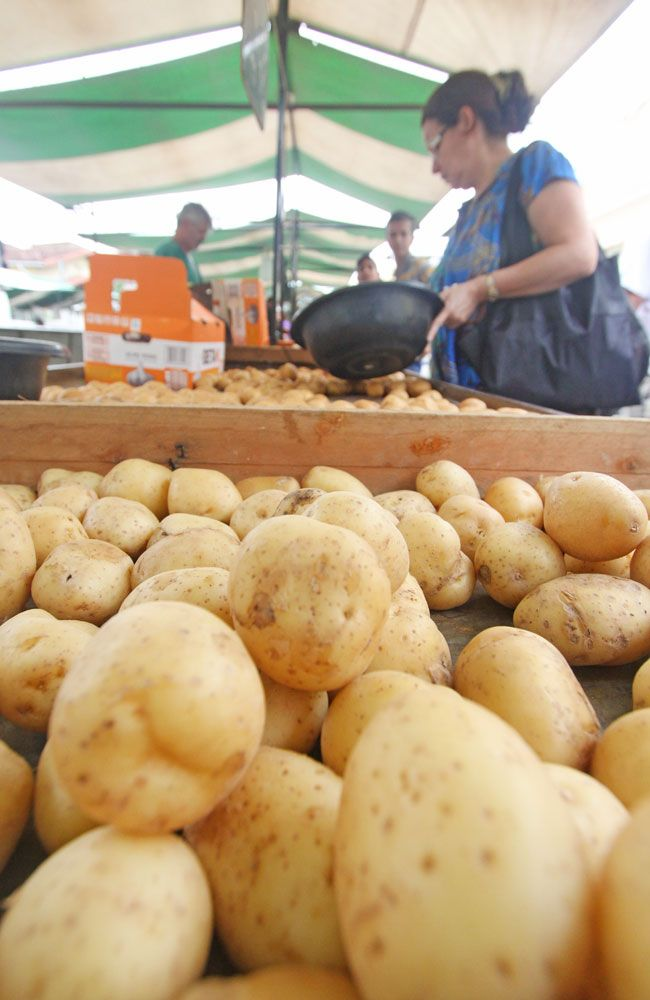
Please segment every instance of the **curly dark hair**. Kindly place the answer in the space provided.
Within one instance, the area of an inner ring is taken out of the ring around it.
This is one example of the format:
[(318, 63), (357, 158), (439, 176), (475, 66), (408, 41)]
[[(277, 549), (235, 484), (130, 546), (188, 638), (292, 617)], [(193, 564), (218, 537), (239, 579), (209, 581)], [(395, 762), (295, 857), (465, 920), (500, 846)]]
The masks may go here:
[(454, 74), (443, 84), (432, 93), (423, 108), (421, 122), (433, 118), (447, 126), (456, 124), (461, 107), (469, 105), (483, 123), (489, 135), (503, 137), (511, 133), (520, 132), (525, 128), (537, 103), (536, 99), (528, 92), (522, 75), (518, 70), (497, 72), (491, 76), (479, 70), (466, 70)]

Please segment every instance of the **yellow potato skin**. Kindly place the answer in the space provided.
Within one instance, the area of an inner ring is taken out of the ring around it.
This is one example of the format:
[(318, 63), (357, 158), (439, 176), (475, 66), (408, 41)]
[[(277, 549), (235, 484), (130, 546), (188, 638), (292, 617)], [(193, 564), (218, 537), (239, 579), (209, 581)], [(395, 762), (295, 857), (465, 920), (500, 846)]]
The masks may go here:
[(563, 553), (554, 541), (538, 528), (524, 520), (507, 522), (492, 528), (476, 546), (474, 558), (474, 565), (478, 579), (492, 598), (504, 606), (514, 608), (532, 589), (549, 580), (565, 576), (566, 570)]
[(416, 490), (429, 499), (436, 509), (452, 496), (459, 495), (466, 495), (480, 498), (479, 490), (471, 475), (461, 466), (449, 460), (438, 460), (426, 466), (417, 473), (416, 480)]
[(391, 595), (390, 581), (369, 544), (348, 529), (300, 516), (286, 515), (265, 520), (249, 533), (243, 542), (230, 572), (229, 596), (234, 625), (259, 668), (280, 683), (303, 690), (330, 690), (340, 687), (367, 668), (377, 648), (380, 630), (388, 613)]
[(194, 984), (174, 1000), (280, 1000), (362, 1000), (349, 978), (345, 973), (317, 966), (296, 963), (268, 967), (243, 975), (227, 977), (208, 977)]
[(633, 680), (632, 689), (632, 703), (634, 709), (645, 708), (650, 707), (650, 660), (646, 660), (638, 669)]
[(444, 688), (431, 686), (390, 702), (366, 727), (347, 761), (335, 846), (335, 883), (342, 933), (352, 973), (363, 996), (378, 1000), (515, 1000), (555, 1000), (581, 997), (589, 949), (589, 886), (579, 838), (572, 818), (533, 751), (513, 729), (489, 711)]
[(365, 673), (377, 671), (399, 672), (417, 677), (428, 682), (447, 685), (451, 680), (451, 657), (446, 639), (428, 613), (424, 614), (417, 608), (395, 608), (391, 605), (389, 615), (380, 632), (378, 648)]
[(260, 677), (264, 688), (266, 708), (265, 727), (261, 744), (308, 754), (317, 741), (329, 704), (327, 692), (299, 691), (276, 682), (261, 672)]
[(609, 788), (628, 809), (634, 808), (642, 799), (650, 796), (650, 708), (640, 708), (619, 717), (606, 728), (594, 752), (591, 767), (591, 774)]
[(133, 589), (154, 575), (174, 570), (203, 567), (216, 567), (227, 570), (231, 568), (239, 547), (239, 541), (235, 533), (229, 534), (207, 528), (191, 528), (176, 534), (165, 536), (145, 550), (138, 558), (132, 568), (130, 581)]
[(75, 619), (101, 625), (116, 613), (130, 589), (130, 581), (133, 563), (130, 557), (120, 549), (110, 543), (91, 539), (81, 540), (60, 544), (50, 553), (36, 572), (32, 582), (31, 595), (35, 604), (60, 619)]
[(537, 490), (526, 481), (517, 477), (511, 477), (498, 478), (489, 487), (484, 496), (484, 501), (500, 513), (506, 522), (518, 522), (523, 521), (538, 528), (542, 528), (543, 518), (543, 502)]
[(258, 523), (274, 515), (281, 500), (286, 496), (286, 492), (278, 489), (268, 489), (254, 491), (238, 505), (233, 512), (230, 519), (230, 525), (241, 541)]
[(456, 661), (453, 680), (454, 687), (459, 693), (493, 711), (517, 730), (542, 760), (584, 769), (588, 768), (600, 731), (600, 723), (593, 707), (564, 657), (550, 642), (535, 634), (514, 628), (508, 629), (486, 629), (462, 649)]
[(103, 1000), (169, 1000), (200, 975), (207, 959), (212, 933), (211, 904), (206, 878), (195, 855), (178, 836), (136, 837), (103, 827), (87, 832), (60, 849), (43, 862), (12, 897), (11, 906), (0, 927), (0, 1000), (38, 997), (42, 1000), (59, 1000), (63, 997), (85, 997)]
[(0, 624), (23, 609), (29, 596), (31, 583), (36, 569), (36, 555), (33, 541), (27, 525), (18, 510), (0, 509)]
[(168, 493), (172, 475), (171, 470), (162, 465), (144, 459), (134, 458), (117, 463), (104, 477), (97, 490), (99, 497), (118, 496), (137, 501), (143, 504), (152, 511), (160, 521), (169, 513), (168, 504)]
[(30, 531), (36, 552), (37, 567), (41, 565), (45, 559), (56, 546), (63, 543), (87, 538), (87, 533), (78, 518), (69, 511), (60, 506), (32, 506), (21, 513)]
[(61, 781), (48, 742), (43, 749), (39, 758), (34, 789), (34, 826), (39, 840), (46, 851), (51, 853), (99, 824), (85, 814), (76, 804)]
[(405, 514), (420, 511), (435, 513), (435, 508), (431, 501), (420, 492), (413, 490), (400, 490), (375, 495), (374, 499), (382, 508), (391, 512), (400, 520)]
[(30, 812), (34, 782), (31, 768), (25, 759), (8, 746), (4, 741), (0, 740), (0, 873), (4, 869), (26, 825)]
[(164, 571), (148, 577), (135, 587), (125, 599), (120, 607), (120, 611), (141, 603), (156, 601), (180, 601), (195, 605), (213, 613), (226, 624), (232, 627), (232, 619), (227, 594), (229, 572), (221, 567), (190, 567)]
[(180, 602), (162, 601), (137, 605), (119, 613), (90, 640), (61, 685), (50, 720), (49, 738), (55, 763), (63, 784), (81, 809), (99, 822), (108, 822), (125, 831), (148, 834), (170, 832), (204, 815), (239, 782), (260, 744), (264, 723), (264, 694), (257, 670), (236, 633), (208, 611)]
[(83, 518), (83, 525), (88, 537), (109, 542), (126, 552), (132, 559), (136, 559), (145, 548), (150, 537), (159, 524), (157, 517), (145, 505), (140, 502), (119, 497), (102, 497), (89, 506)]
[(327, 492), (340, 491), (342, 490), (359, 494), (368, 497), (372, 496), (370, 490), (356, 477), (344, 470), (333, 467), (321, 466), (313, 466), (303, 477), (301, 481), (301, 488), (317, 489)]
[(181, 468), (174, 471), (171, 478), (168, 495), (168, 508), (170, 513), (190, 513), (211, 518), (228, 523), (234, 510), (242, 501), (241, 495), (232, 481), (223, 473), (216, 470), (196, 468)]
[(241, 782), (217, 808), (185, 830), (185, 835), (200, 858), (210, 882), (214, 901), (216, 930), (236, 968), (245, 971), (280, 962), (301, 961), (342, 969), (347, 965), (342, 948), (332, 882), (332, 847), (341, 791), (341, 779), (323, 765), (302, 754), (271, 747), (262, 747)]
[(644, 538), (640, 543), (633, 553), (629, 568), (629, 577), (647, 587), (650, 587), (650, 538)]
[(243, 500), (258, 492), (270, 490), (280, 490), (285, 494), (299, 489), (300, 485), (299, 481), (293, 477), (287, 476), (254, 476), (237, 481), (235, 484)]
[(586, 574), (571, 574), (543, 583), (525, 596), (514, 609), (513, 625), (543, 636), (559, 649), (571, 666), (582, 665), (618, 665), (632, 662), (650, 653), (650, 590), (638, 583), (622, 578), (590, 573)]

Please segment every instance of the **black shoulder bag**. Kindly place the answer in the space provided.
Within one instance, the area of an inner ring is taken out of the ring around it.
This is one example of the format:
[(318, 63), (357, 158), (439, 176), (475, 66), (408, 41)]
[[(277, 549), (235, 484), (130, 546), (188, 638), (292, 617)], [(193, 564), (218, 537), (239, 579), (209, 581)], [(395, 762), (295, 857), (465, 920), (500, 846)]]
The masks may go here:
[[(607, 259), (601, 249), (595, 274), (549, 293), (528, 297), (501, 299), (487, 305), (485, 317), (466, 339), (461, 333), (458, 347), (476, 369), (486, 390), (503, 396), (569, 412), (610, 411), (639, 402), (639, 386), (648, 371), (649, 345), (645, 331), (630, 307), (620, 283), (616, 259)], [(526, 213), (520, 203), (521, 161), (517, 153), (509, 178), (501, 233), (500, 266), (504, 268), (536, 253)]]

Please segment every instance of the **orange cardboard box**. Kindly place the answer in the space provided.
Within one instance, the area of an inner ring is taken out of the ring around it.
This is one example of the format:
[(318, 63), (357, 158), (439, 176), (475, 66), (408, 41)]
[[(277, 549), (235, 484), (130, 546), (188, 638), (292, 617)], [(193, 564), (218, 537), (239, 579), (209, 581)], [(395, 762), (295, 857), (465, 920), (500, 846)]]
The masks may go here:
[(229, 319), (232, 343), (237, 345), (264, 346), (269, 344), (269, 334), (265, 295), (263, 282), (256, 278), (213, 280), (213, 309), (222, 315), (227, 314)]
[(161, 381), (174, 389), (192, 386), (203, 372), (223, 372), (225, 360), (225, 324), (191, 297), (183, 264), (180, 260), (146, 256), (96, 255), (90, 258), (90, 278), (86, 286), (86, 306), (83, 348), (85, 380), (124, 381), (137, 386), (151, 379)]

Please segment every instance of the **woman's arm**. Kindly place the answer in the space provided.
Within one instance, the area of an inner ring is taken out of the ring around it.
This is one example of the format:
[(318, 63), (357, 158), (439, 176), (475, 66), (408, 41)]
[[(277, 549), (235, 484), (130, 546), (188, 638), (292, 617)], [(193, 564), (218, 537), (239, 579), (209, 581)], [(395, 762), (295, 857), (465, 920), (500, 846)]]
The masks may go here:
[[(539, 294), (551, 291), (593, 273), (597, 267), (598, 249), (596, 239), (588, 224), (582, 192), (572, 180), (558, 180), (550, 183), (534, 198), (527, 210), (529, 224), (544, 247), (539, 252), (513, 265), (493, 271), (492, 275), (501, 299)], [(488, 290), (484, 275), (479, 275), (467, 281), (447, 287), (440, 294), (446, 305), (436, 318), (429, 333), (429, 343), (442, 325), (454, 328), (468, 321), (475, 311), (488, 297)]]

